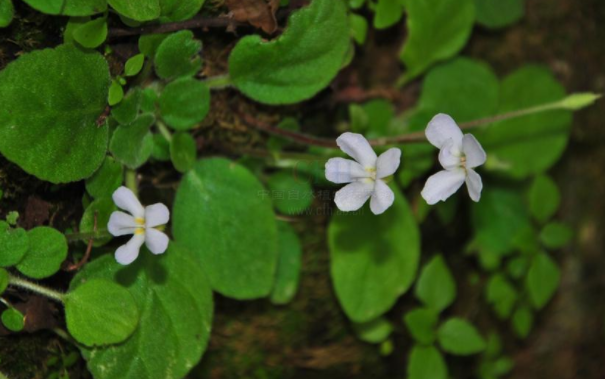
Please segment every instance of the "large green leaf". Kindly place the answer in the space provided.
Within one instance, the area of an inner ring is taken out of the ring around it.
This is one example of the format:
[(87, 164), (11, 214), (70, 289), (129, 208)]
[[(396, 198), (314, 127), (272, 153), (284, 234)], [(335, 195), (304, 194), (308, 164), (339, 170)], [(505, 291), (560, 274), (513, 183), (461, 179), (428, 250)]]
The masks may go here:
[(22, 0), (24, 1), (33, 8), (44, 13), (53, 15), (76, 16), (87, 16), (103, 12), (107, 9), (107, 0)]
[(286, 31), (275, 40), (266, 42), (259, 36), (249, 36), (240, 40), (232, 52), (229, 61), (229, 72), (236, 87), (248, 96), (260, 102), (270, 104), (291, 104), (310, 98), (327, 86), (336, 75), (342, 66), (345, 55), (350, 47), (348, 19), (344, 2), (340, 0), (313, 0), (309, 6), (297, 12), (290, 17)]
[(160, 4), (160, 0), (107, 0), (110, 5), (121, 15), (133, 20), (140, 21), (148, 21), (153, 20), (159, 17), (161, 12)]
[(448, 379), (448, 371), (446, 363), (441, 354), (434, 346), (423, 346), (415, 345), (411, 351), (407, 367), (408, 379)]
[(483, 338), (472, 324), (465, 320), (453, 317), (444, 322), (439, 328), (437, 332), (439, 342), (443, 350), (455, 355), (470, 355), (475, 354), (484, 350), (486, 346), (485, 340)]
[(406, 78), (410, 79), (419, 75), (434, 63), (451, 57), (460, 51), (469, 38), (475, 18), (475, 11), (473, 0), (434, 0), (430, 1), (408, 1), (406, 5), (407, 14), (408, 37), (401, 54), (401, 59), (407, 67)]
[(102, 163), (107, 148), (108, 131), (106, 125), (98, 126), (96, 122), (105, 109), (109, 83), (108, 65), (101, 55), (96, 53), (85, 53), (70, 45), (62, 45), (57, 48), (36, 51), (22, 56), (7, 66), (0, 74), (0, 151), (7, 158), (16, 163), (26, 171), (42, 179), (57, 183), (81, 180), (91, 175)]
[(524, 13), (524, 0), (474, 0), (476, 9), (476, 21), (483, 26), (492, 29), (504, 27), (514, 23), (523, 17)]
[[(483, 133), (477, 135), (488, 155), (489, 160), (497, 162), (503, 173), (514, 178), (524, 178), (530, 175), (544, 172), (549, 168), (559, 159), (567, 144), (572, 119), (570, 111), (557, 110), (537, 113), (495, 123), (484, 129)], [(564, 89), (555, 79), (549, 71), (543, 68), (534, 66), (527, 66), (515, 72), (503, 80), (501, 89), (499, 113), (513, 111), (560, 100), (565, 96)]]
[(200, 257), (213, 289), (226, 296), (241, 299), (252, 299), (269, 295), (273, 286), (278, 257), (277, 227), (270, 200), (258, 179), (244, 167), (226, 159), (214, 158), (197, 161), (193, 168), (183, 179), (177, 192), (173, 212), (173, 233), (176, 240), (192, 250)]
[(127, 288), (133, 296), (141, 313), (138, 327), (133, 335), (123, 343), (95, 349), (82, 349), (90, 370), (96, 379), (111, 379), (115, 378), (132, 379), (179, 379), (185, 377), (187, 373), (200, 359), (206, 347), (209, 337), (213, 310), (212, 295), (199, 261), (193, 253), (171, 242), (167, 251), (162, 256), (154, 256), (145, 252), (132, 264), (126, 267), (118, 265), (112, 256), (106, 255), (88, 264), (72, 281), (71, 290), (77, 289), (86, 282), (97, 278), (111, 280)]
[[(195, 75), (201, 67), (202, 63), (199, 53), (203, 44), (194, 38), (193, 32), (187, 30), (183, 30), (164, 37), (160, 35), (156, 38), (148, 40), (148, 45), (145, 50), (153, 51), (155, 45), (159, 42), (156, 48), (154, 62), (157, 75), (163, 79), (172, 79), (180, 77), (191, 76)], [(141, 41), (146, 41), (142, 38)]]
[(205, 118), (209, 111), (210, 107), (210, 90), (205, 84), (192, 78), (181, 78), (167, 85), (162, 91), (159, 101), (161, 115), (164, 121), (171, 127), (176, 130), (187, 130), (193, 128)]
[(331, 274), (337, 296), (347, 316), (355, 322), (365, 322), (378, 317), (390, 309), (396, 301), (411, 285), (416, 273), (420, 251), (419, 231), (407, 201), (397, 188), (392, 187), (395, 193), (395, 200), (393, 206), (380, 216), (373, 215), (366, 208), (354, 213), (336, 213), (329, 224), (328, 235), (331, 260)]
[(455, 300), (456, 294), (456, 284), (452, 275), (446, 263), (440, 254), (431, 259), (422, 270), (415, 289), (416, 297), (422, 301), (426, 306), (440, 312), (449, 306)]

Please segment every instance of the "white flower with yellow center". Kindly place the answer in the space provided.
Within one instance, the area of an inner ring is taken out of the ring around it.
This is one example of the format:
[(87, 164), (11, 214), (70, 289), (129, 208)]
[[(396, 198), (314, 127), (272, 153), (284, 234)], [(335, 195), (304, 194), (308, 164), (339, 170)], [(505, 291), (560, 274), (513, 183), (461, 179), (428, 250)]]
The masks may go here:
[(486, 160), (486, 153), (473, 135), (469, 134), (464, 135), (458, 125), (448, 114), (437, 114), (429, 123), (426, 130), (426, 136), (430, 143), (440, 149), (439, 162), (445, 169), (429, 177), (421, 194), (428, 204), (435, 204), (440, 201), (444, 201), (459, 189), (465, 181), (470, 196), (473, 201), (478, 202), (480, 198), (483, 185), (481, 178), (474, 168), (484, 164)]
[(123, 265), (127, 265), (131, 263), (138, 257), (140, 248), (144, 243), (153, 254), (161, 254), (165, 252), (168, 246), (169, 240), (167, 235), (154, 228), (167, 224), (169, 220), (170, 213), (167, 207), (163, 204), (159, 203), (143, 207), (133, 192), (129, 189), (122, 186), (115, 191), (112, 196), (113, 200), (117, 207), (127, 211), (129, 214), (120, 211), (116, 211), (111, 214), (107, 227), (109, 233), (116, 237), (130, 234), (134, 235), (127, 243), (116, 250), (115, 257), (118, 262)]
[(355, 161), (342, 158), (331, 158), (325, 165), (326, 180), (336, 183), (350, 183), (337, 192), (335, 196), (335, 202), (338, 208), (343, 211), (354, 211), (360, 209), (371, 196), (370, 205), (371, 211), (377, 215), (382, 213), (392, 205), (394, 200), (394, 193), (385, 182), (387, 178), (395, 173), (400, 164), (401, 152), (398, 148), (392, 148), (386, 151), (378, 157), (366, 139), (360, 134), (346, 132), (337, 138), (336, 142), (343, 152), (355, 159)]

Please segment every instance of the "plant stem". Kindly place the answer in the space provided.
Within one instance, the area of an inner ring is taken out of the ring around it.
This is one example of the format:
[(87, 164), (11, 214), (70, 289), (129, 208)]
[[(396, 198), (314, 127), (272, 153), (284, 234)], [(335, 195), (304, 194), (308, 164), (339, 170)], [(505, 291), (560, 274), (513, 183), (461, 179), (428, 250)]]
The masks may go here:
[(170, 131), (167, 127), (162, 121), (158, 120), (156, 121), (156, 125), (157, 127), (159, 132), (163, 135), (166, 140), (170, 143), (172, 139), (172, 135)]
[(159, 25), (147, 25), (136, 28), (112, 28), (109, 30), (108, 37), (110, 39), (118, 37), (124, 37), (138, 35), (168, 33), (180, 30), (188, 29), (209, 28), (232, 28), (249, 25), (248, 24), (236, 21), (234, 19), (227, 17), (205, 17), (199, 16), (189, 20), (178, 22), (167, 23)]
[(230, 77), (227, 73), (223, 75), (219, 75), (207, 78), (202, 81), (211, 89), (224, 89), (232, 86), (233, 85)]
[(106, 229), (98, 229), (100, 230), (89, 232), (79, 232), (75, 233), (65, 234), (65, 236), (69, 242), (78, 241), (87, 241), (93, 238), (93, 240), (106, 238), (111, 236)]
[(18, 277), (9, 274), (9, 285), (10, 285), (26, 289), (62, 303), (64, 303), (65, 298), (65, 294), (58, 291), (47, 288), (39, 285), (35, 283), (30, 282)]
[(135, 195), (136, 196), (138, 196), (138, 185), (136, 175), (137, 175), (135, 170), (127, 168), (126, 170), (125, 179), (126, 187), (130, 189)]

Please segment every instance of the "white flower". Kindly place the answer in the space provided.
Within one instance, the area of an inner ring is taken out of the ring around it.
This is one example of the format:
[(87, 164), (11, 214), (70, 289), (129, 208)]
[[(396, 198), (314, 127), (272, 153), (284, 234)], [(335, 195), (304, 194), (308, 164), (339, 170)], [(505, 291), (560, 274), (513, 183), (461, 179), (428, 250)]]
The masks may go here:
[(131, 190), (122, 186), (115, 191), (112, 196), (113, 200), (118, 207), (129, 212), (129, 214), (120, 211), (116, 211), (112, 213), (107, 226), (108, 231), (114, 236), (119, 236), (133, 234), (133, 236), (127, 243), (116, 250), (115, 257), (118, 262), (123, 265), (127, 265), (133, 262), (138, 256), (140, 248), (144, 242), (148, 249), (154, 254), (161, 254), (165, 252), (168, 246), (169, 240), (167, 235), (154, 228), (166, 224), (169, 220), (170, 215), (168, 208), (163, 204), (159, 203), (148, 206), (144, 208)]
[(350, 183), (337, 192), (335, 196), (335, 202), (338, 208), (343, 211), (356, 211), (371, 197), (370, 206), (371, 211), (377, 215), (382, 213), (391, 206), (394, 200), (394, 194), (383, 179), (395, 173), (400, 163), (401, 151), (396, 148), (391, 148), (378, 157), (368, 142), (362, 135), (348, 132), (338, 137), (336, 141), (341, 150), (356, 160), (355, 161), (342, 158), (331, 158), (325, 165), (326, 178), (330, 181), (336, 183)]
[(486, 153), (473, 135), (469, 134), (464, 135), (459, 127), (449, 115), (443, 114), (437, 114), (429, 123), (426, 130), (426, 136), (430, 143), (440, 149), (439, 161), (445, 170), (439, 172), (428, 179), (421, 193), (422, 197), (431, 205), (440, 201), (444, 201), (459, 189), (465, 181), (470, 196), (473, 201), (478, 202), (482, 191), (482, 179), (473, 169), (485, 163), (486, 159)]

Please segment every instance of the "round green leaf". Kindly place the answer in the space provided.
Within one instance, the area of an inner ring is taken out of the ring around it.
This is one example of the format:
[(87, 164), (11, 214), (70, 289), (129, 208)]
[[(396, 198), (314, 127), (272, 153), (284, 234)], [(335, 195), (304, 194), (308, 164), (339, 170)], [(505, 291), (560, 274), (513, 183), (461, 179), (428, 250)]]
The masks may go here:
[[(111, 196), (96, 198), (86, 209), (80, 222), (80, 232), (86, 233), (90, 233), (94, 231), (94, 226), (95, 214), (96, 216), (98, 229), (105, 229), (111, 215), (117, 208), (112, 199)], [(103, 245), (110, 241), (112, 237), (107, 237), (105, 238), (97, 239), (93, 242), (93, 246), (98, 247)]]
[(445, 351), (455, 355), (470, 355), (478, 353), (484, 350), (486, 346), (485, 341), (472, 324), (465, 320), (458, 318), (451, 318), (440, 326), (437, 332), (439, 342), (441, 346)]
[(280, 171), (270, 176), (267, 182), (268, 189), (271, 191), (271, 195), (275, 208), (281, 213), (289, 215), (295, 215), (300, 214), (310, 206), (313, 200), (313, 191), (309, 179), (305, 177), (296, 176), (296, 172), (284, 171)]
[(3, 28), (9, 26), (13, 19), (14, 11), (14, 6), (13, 8), (12, 0), (0, 0), (0, 28)]
[(124, 96), (124, 91), (121, 83), (117, 80), (113, 80), (109, 89), (108, 98), (108, 103), (110, 106), (114, 106), (121, 102), (123, 100)]
[(541, 309), (548, 303), (555, 293), (559, 285), (560, 279), (560, 270), (554, 261), (545, 253), (540, 253), (534, 257), (530, 266), (526, 279), (525, 286), (529, 295), (529, 297), (535, 309)]
[(23, 315), (17, 310), (13, 308), (8, 308), (2, 312), (1, 319), (4, 326), (9, 330), (15, 332), (20, 332), (24, 327), (25, 323), (25, 319)]
[(161, 23), (170, 22), (176, 22), (190, 19), (198, 13), (205, 1), (206, 0), (160, 0), (161, 13), (160, 20)]
[(553, 249), (561, 248), (562, 247), (569, 243), (569, 242), (573, 236), (573, 231), (566, 225), (562, 223), (558, 222), (553, 222), (548, 224), (544, 227), (540, 233), (540, 239), (543, 244), (547, 247)]
[(377, 344), (381, 343), (387, 340), (393, 331), (394, 330), (393, 326), (389, 321), (382, 317), (377, 318), (377, 319), (362, 323), (354, 323), (353, 326), (358, 337), (361, 340), (368, 343)]
[(560, 204), (560, 192), (555, 182), (549, 177), (545, 175), (539, 175), (534, 180), (529, 190), (529, 202), (530, 210), (535, 219), (542, 223), (548, 221), (555, 213), (558, 209)]
[(132, 295), (127, 289), (109, 280), (101, 279), (91, 279), (72, 290), (65, 296), (65, 309), (67, 329), (78, 342), (88, 346), (108, 345), (124, 341), (133, 333), (139, 322), (139, 311)]
[(68, 250), (67, 240), (64, 235), (55, 229), (48, 227), (41, 226), (33, 229), (27, 232), (29, 243), (29, 250), (16, 267), (20, 272), (29, 277), (36, 279), (42, 279), (50, 276), (56, 273), (60, 269), (62, 262), (66, 259)]
[(157, 19), (160, 15), (161, 10), (160, 7), (160, 0), (139, 0), (135, 1), (129, 0), (107, 0), (110, 6), (123, 16), (136, 21), (148, 21)]
[(63, 45), (53, 49), (38, 50), (22, 56), (8, 65), (0, 74), (0, 151), (5, 157), (14, 162), (26, 171), (42, 179), (57, 183), (81, 180), (91, 175), (101, 164), (105, 155), (108, 136), (107, 126), (97, 126), (96, 121), (105, 109), (109, 83), (109, 72), (107, 63), (100, 54), (83, 52), (71, 45)]
[(368, 23), (365, 17), (354, 13), (350, 13), (349, 18), (350, 32), (352, 37), (357, 44), (362, 45), (365, 43), (367, 37), (368, 27)]
[(404, 9), (403, 2), (402, 0), (379, 0), (375, 8), (374, 23), (374, 27), (377, 29), (384, 29), (389, 27), (395, 24), (402, 18)]
[(29, 239), (27, 233), (24, 229), (20, 228), (12, 229), (8, 223), (4, 221), (0, 221), (0, 267), (4, 267), (13, 266), (20, 262), (23, 257), (27, 252), (29, 248)]
[(141, 53), (134, 56), (128, 59), (125, 65), (124, 72), (125, 76), (135, 76), (142, 70), (145, 59), (145, 55)]
[(154, 159), (161, 161), (168, 161), (171, 159), (170, 154), (170, 144), (162, 134), (158, 133), (153, 135), (153, 147), (151, 157)]
[(428, 307), (440, 312), (449, 306), (455, 300), (456, 294), (456, 284), (452, 275), (446, 263), (441, 255), (436, 255), (422, 270), (415, 289), (415, 295), (420, 300)]
[(475, 19), (475, 8), (472, 0), (434, 0), (432, 1), (408, 1), (406, 5), (407, 17), (408, 36), (400, 57), (407, 68), (405, 76), (408, 80), (418, 76), (434, 63), (452, 57), (464, 47), (470, 35)]
[(294, 298), (298, 288), (302, 259), (302, 250), (300, 241), (295, 231), (288, 223), (282, 221), (278, 223), (278, 251), (279, 255), (275, 283), (271, 293), (270, 301), (274, 304), (286, 304)]
[(77, 16), (89, 16), (106, 11), (107, 7), (106, 0), (23, 0), (33, 8), (41, 12), (52, 15)]
[(272, 41), (266, 42), (258, 35), (241, 38), (229, 57), (229, 73), (235, 86), (246, 95), (257, 101), (268, 104), (293, 104), (312, 97), (329, 84), (341, 68), (344, 58), (350, 48), (348, 18), (344, 2), (331, 0), (314, 0), (310, 5), (290, 16), (287, 29), (281, 36)]
[(187, 30), (183, 30), (169, 35), (163, 39), (157, 48), (154, 61), (157, 75), (163, 79), (173, 79), (178, 77), (191, 76), (195, 75), (201, 67), (201, 59), (198, 55), (202, 47), (202, 43), (194, 38), (193, 32)]
[(213, 289), (226, 296), (238, 299), (252, 299), (269, 295), (273, 286), (278, 257), (277, 226), (269, 197), (259, 181), (244, 167), (228, 160), (219, 158), (199, 160), (190, 172), (185, 175), (177, 192), (173, 210), (173, 233), (176, 241), (189, 248), (199, 256)]
[(188, 372), (200, 359), (207, 345), (210, 333), (213, 308), (211, 291), (199, 261), (195, 255), (171, 242), (168, 249), (162, 256), (156, 256), (144, 251), (134, 263), (126, 267), (118, 265), (112, 256), (106, 255), (86, 265), (82, 271), (72, 281), (71, 288), (76, 290), (85, 283), (91, 280), (105, 279), (124, 286), (132, 295), (140, 312), (140, 323), (132, 336), (122, 343), (93, 349), (83, 348), (83, 353), (88, 362), (88, 368), (96, 379), (161, 379), (186, 377)]
[(410, 354), (407, 369), (408, 379), (448, 379), (448, 371), (447, 366), (440, 352), (433, 346), (421, 346), (415, 345)]
[(84, 47), (89, 48), (95, 48), (101, 45), (106, 40), (108, 32), (107, 20), (104, 16), (96, 19), (89, 21), (78, 27), (73, 32), (73, 36), (74, 40)]
[(413, 338), (420, 344), (425, 345), (429, 345), (434, 342), (436, 335), (436, 327), (438, 320), (438, 313), (432, 309), (427, 309), (420, 308), (407, 312), (404, 317), (404, 321)]
[(533, 325), (533, 319), (534, 321), (533, 313), (531, 309), (527, 307), (522, 307), (517, 309), (513, 315), (512, 322), (513, 329), (519, 338), (525, 339), (529, 334)]
[(4, 292), (7, 287), (9, 283), (9, 275), (7, 271), (5, 269), (1, 268), (0, 269), (0, 295)]
[(337, 297), (348, 317), (355, 322), (366, 322), (378, 317), (390, 309), (401, 295), (406, 292), (412, 283), (416, 273), (420, 251), (419, 231), (410, 208), (405, 198), (396, 187), (392, 187), (395, 194), (395, 200), (393, 206), (380, 216), (375, 216), (368, 211), (367, 207), (358, 212), (353, 213), (339, 212), (334, 215), (329, 225), (328, 234), (331, 263), (331, 275)]
[(87, 192), (93, 197), (96, 198), (108, 196), (111, 196), (116, 189), (123, 183), (123, 167), (120, 163), (116, 162), (114, 158), (107, 156), (98, 171), (92, 176), (86, 180), (85, 184)]
[(205, 84), (192, 78), (182, 78), (168, 84), (163, 90), (159, 100), (160, 111), (162, 118), (168, 125), (176, 130), (187, 130), (192, 128), (202, 121), (208, 113), (210, 108), (210, 90)]
[(190, 134), (186, 132), (177, 132), (172, 137), (170, 144), (170, 156), (174, 166), (179, 172), (187, 172), (192, 168), (196, 161), (197, 149), (196, 142)]
[(132, 123), (128, 125), (122, 125), (117, 128), (114, 133), (110, 145), (110, 151), (118, 161), (132, 169), (136, 169), (145, 163), (150, 157), (153, 147), (153, 137), (149, 130), (155, 119), (151, 114), (145, 114), (138, 118)]
[(524, 14), (524, 0), (475, 0), (476, 14), (476, 22), (483, 26), (492, 29), (501, 28), (512, 24), (521, 19)]

